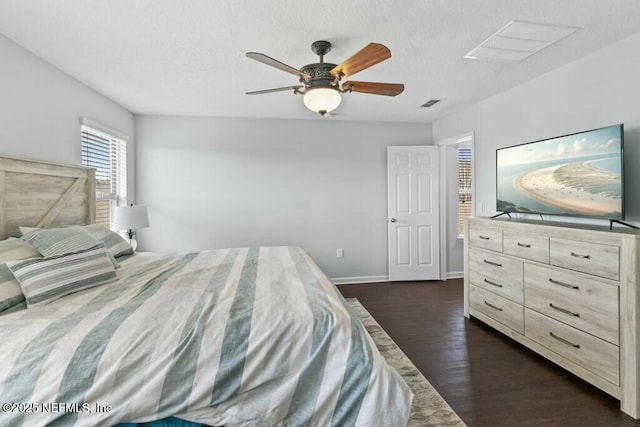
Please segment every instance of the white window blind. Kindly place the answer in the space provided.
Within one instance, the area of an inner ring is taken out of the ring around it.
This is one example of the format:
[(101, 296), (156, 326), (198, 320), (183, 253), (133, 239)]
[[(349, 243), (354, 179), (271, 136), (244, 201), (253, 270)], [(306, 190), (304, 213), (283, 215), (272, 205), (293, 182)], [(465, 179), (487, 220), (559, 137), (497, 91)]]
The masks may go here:
[(460, 147), (457, 151), (458, 159), (458, 237), (464, 237), (464, 219), (473, 215), (473, 202), (472, 198), (473, 192), (473, 171), (472, 167), (473, 153), (472, 148), (464, 148)]
[(114, 209), (117, 206), (126, 205), (127, 201), (126, 140), (82, 124), (81, 128), (82, 144), (82, 166), (96, 168), (96, 223), (110, 228), (112, 222)]

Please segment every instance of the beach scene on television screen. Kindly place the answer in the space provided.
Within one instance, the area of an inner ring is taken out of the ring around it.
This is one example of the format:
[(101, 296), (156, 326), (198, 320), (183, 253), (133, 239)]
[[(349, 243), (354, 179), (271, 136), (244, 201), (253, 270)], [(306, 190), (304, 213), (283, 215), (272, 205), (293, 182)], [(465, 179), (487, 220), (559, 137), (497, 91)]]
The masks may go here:
[(622, 218), (622, 185), (621, 176), (622, 168), (620, 130), (618, 125), (581, 133), (497, 150), (497, 210), (501, 212), (510, 212), (598, 217), (617, 219)]

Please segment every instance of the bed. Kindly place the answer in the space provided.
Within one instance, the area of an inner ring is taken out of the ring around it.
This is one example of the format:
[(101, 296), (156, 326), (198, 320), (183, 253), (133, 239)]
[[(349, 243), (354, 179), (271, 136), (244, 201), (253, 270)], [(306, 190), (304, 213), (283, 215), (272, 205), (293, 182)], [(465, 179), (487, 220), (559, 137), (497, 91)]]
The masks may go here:
[[(25, 234), (24, 240), (8, 237), (6, 245), (34, 244), (40, 254), (2, 265), (18, 278), (29, 306), (0, 312), (0, 425), (109, 425), (147, 422), (169, 418), (210, 425), (239, 426), (398, 426), (407, 424), (412, 394), (397, 372), (387, 365), (361, 324), (307, 252), (297, 247), (236, 248), (185, 253), (131, 253), (105, 233), (92, 235), (100, 245), (62, 254), (46, 252), (52, 247), (69, 249), (75, 245), (57, 245), (48, 240), (45, 249), (38, 239), (60, 231), (80, 240), (79, 230), (93, 230), (93, 179), (91, 171), (39, 162), (0, 158), (0, 238), (19, 232), (20, 225), (42, 229)], [(42, 286), (31, 266), (48, 264), (45, 276), (55, 288), (52, 275), (66, 281), (69, 259), (89, 252), (93, 263), (100, 257), (100, 268), (114, 272), (105, 282), (59, 295)], [(47, 208), (25, 196), (25, 181), (31, 194), (40, 194), (38, 181), (51, 191), (43, 176), (53, 171), (59, 185)], [(21, 216), (22, 207), (29, 206), (37, 213)]]

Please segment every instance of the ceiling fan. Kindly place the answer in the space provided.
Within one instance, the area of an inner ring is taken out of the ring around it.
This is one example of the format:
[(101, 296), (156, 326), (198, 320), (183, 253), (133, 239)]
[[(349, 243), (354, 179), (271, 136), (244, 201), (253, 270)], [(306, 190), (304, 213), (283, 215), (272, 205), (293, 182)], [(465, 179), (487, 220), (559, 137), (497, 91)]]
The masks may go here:
[(246, 94), (253, 95), (291, 90), (296, 94), (304, 95), (304, 102), (308, 109), (323, 115), (337, 108), (341, 101), (341, 93), (356, 92), (389, 96), (395, 96), (403, 92), (404, 85), (400, 84), (354, 81), (347, 81), (341, 82), (341, 80), (391, 57), (391, 52), (386, 46), (372, 42), (339, 65), (324, 62), (324, 57), (331, 49), (331, 44), (327, 41), (316, 41), (311, 46), (312, 51), (320, 56), (320, 62), (306, 65), (298, 69), (292, 67), (261, 53), (247, 51), (246, 56), (250, 58), (289, 73), (299, 76), (300, 85), (289, 86), (248, 92)]

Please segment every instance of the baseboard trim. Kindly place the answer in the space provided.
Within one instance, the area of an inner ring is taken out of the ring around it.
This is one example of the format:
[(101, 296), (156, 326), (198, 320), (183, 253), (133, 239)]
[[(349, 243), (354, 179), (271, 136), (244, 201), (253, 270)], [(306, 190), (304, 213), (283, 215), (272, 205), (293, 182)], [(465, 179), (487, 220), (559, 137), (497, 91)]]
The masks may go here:
[[(388, 274), (383, 276), (362, 276), (348, 277), (330, 278), (330, 281), (335, 285), (343, 285), (354, 284), (367, 283), (390, 282)], [(465, 273), (462, 271), (456, 271), (454, 272), (447, 272), (445, 280), (463, 278)]]
[(350, 277), (330, 278), (331, 282), (335, 285), (354, 284), (364, 283), (387, 282), (390, 280), (388, 274), (383, 276), (362, 276)]

